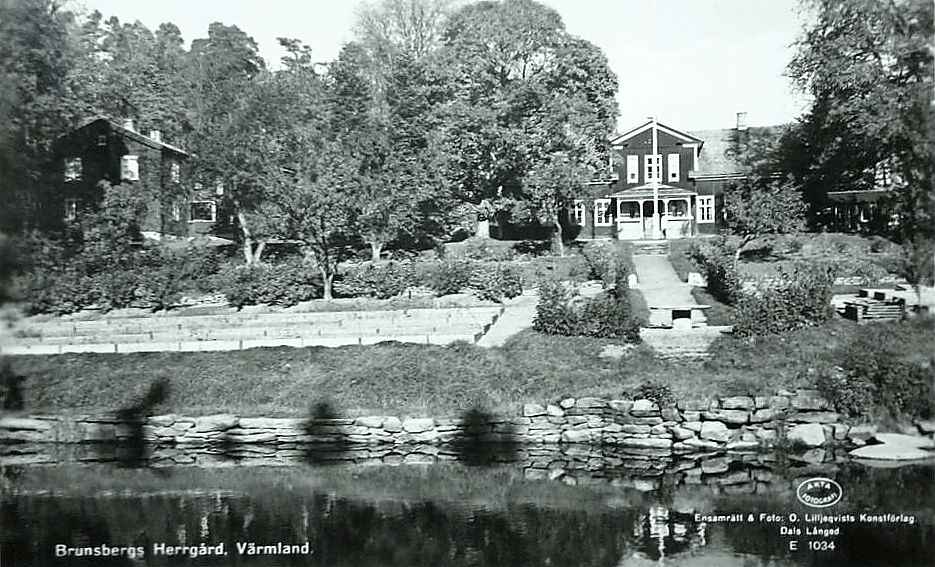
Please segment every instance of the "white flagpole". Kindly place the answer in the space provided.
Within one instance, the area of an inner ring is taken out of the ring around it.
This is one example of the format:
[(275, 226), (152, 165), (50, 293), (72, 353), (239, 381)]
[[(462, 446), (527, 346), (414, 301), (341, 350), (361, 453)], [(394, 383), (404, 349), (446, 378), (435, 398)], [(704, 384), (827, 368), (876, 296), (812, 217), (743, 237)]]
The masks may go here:
[(653, 190), (653, 239), (661, 239), (661, 217), (658, 208), (659, 197), (658, 196), (658, 180), (657, 173), (661, 173), (661, 163), (657, 163), (658, 146), (657, 127), (656, 117), (652, 116), (652, 144), (651, 171), (652, 175), (651, 182)]

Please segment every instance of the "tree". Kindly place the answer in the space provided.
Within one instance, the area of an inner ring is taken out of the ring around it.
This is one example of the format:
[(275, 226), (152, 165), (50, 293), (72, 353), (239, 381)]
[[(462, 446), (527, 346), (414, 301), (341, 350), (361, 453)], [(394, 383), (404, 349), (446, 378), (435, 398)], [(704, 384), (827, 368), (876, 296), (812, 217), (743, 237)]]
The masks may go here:
[(899, 220), (898, 237), (905, 242), (917, 239), (931, 240), (935, 235), (935, 201), (933, 195), (933, 154), (935, 139), (933, 128), (933, 40), (935, 36), (935, 9), (929, 0), (851, 0), (847, 2), (832, 0), (805, 0), (805, 6), (813, 20), (798, 39), (796, 56), (788, 66), (788, 73), (798, 87), (813, 98), (812, 106), (805, 119), (801, 148), (809, 158), (801, 176), (813, 202), (820, 202), (824, 193), (833, 189), (858, 189), (873, 186), (875, 170), (886, 169), (891, 175)]
[[(553, 224), (561, 252), (561, 229), (555, 213), (567, 203), (584, 178), (605, 163), (609, 151), (606, 142), (612, 132), (616, 115), (616, 78), (599, 48), (566, 32), (559, 13), (531, 0), (506, 0), (502, 2), (482, 2), (466, 6), (450, 18), (437, 64), (444, 69), (451, 94), (442, 110), (448, 154), (452, 157), (451, 182), (459, 198), (474, 204), (480, 220), (520, 203), (516, 210)], [(551, 183), (544, 179), (545, 172), (559, 176)], [(571, 170), (562, 164), (576, 164)]]
[(11, 234), (39, 226), (48, 226), (59, 211), (43, 211), (50, 190), (58, 181), (54, 174), (58, 169), (52, 161), (52, 144), (57, 137), (76, 124), (82, 116), (83, 89), (87, 83), (79, 73), (86, 68), (86, 53), (81, 46), (75, 15), (53, 0), (0, 1), (0, 172), (0, 198), (4, 204), (0, 211), (0, 230)]
[(761, 182), (753, 182), (749, 180), (732, 184), (725, 193), (725, 200), (728, 222), (732, 230), (741, 236), (741, 242), (736, 249), (735, 258), (739, 259), (743, 247), (759, 236), (796, 233), (804, 230), (804, 215), (806, 207), (798, 187), (791, 179), (783, 180), (772, 179)]

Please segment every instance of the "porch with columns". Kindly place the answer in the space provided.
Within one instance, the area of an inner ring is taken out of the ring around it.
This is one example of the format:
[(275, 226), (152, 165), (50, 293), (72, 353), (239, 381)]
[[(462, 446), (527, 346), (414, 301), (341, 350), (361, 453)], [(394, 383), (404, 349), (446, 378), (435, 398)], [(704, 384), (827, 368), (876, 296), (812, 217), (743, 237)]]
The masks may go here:
[[(695, 232), (696, 200), (697, 193), (692, 190), (665, 185), (643, 185), (612, 194), (606, 197), (616, 202), (616, 216), (617, 238), (623, 240), (639, 240), (679, 238), (693, 236)], [(657, 209), (661, 215), (656, 215)]]

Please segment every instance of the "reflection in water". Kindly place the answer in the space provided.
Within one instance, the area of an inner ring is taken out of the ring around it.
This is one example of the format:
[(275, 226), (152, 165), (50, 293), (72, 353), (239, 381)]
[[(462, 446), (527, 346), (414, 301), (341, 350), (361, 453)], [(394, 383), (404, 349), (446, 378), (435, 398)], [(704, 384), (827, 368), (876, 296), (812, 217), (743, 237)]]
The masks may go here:
[[(770, 491), (737, 491), (739, 485), (720, 482), (681, 483), (680, 472), (669, 469), (651, 491), (620, 476), (573, 487), (562, 481), (531, 481), (516, 472), (522, 465), (477, 468), (449, 464), (430, 467), (228, 467), (210, 470), (189, 467), (160, 479), (147, 471), (116, 469), (104, 466), (12, 467), (3, 468), (0, 551), (4, 566), (105, 564), (101, 561), (66, 561), (55, 558), (56, 545), (91, 547), (105, 544), (146, 549), (146, 557), (114, 559), (111, 564), (178, 565), (500, 565), (645, 565), (792, 566), (929, 565), (935, 533), (931, 466), (875, 471), (847, 464), (834, 474), (846, 495), (832, 513), (896, 512), (916, 516), (915, 524), (885, 525), (858, 522), (824, 527), (840, 527), (836, 552), (789, 551), (789, 538), (780, 533), (780, 524), (757, 522), (707, 522), (695, 515), (806, 514), (810, 511), (794, 499), (796, 481), (811, 469), (775, 470)], [(201, 546), (224, 546), (229, 556), (171, 557), (153, 554), (154, 546)], [(307, 546), (308, 554), (237, 553), (237, 544)], [(308, 482), (325, 477), (334, 479), (328, 486)], [(77, 485), (69, 491), (67, 478)]]
[(144, 435), (144, 425), (147, 417), (152, 414), (154, 408), (168, 397), (169, 391), (169, 379), (162, 378), (152, 382), (148, 390), (136, 403), (129, 407), (121, 409), (116, 412), (116, 417), (121, 423), (121, 428), (124, 434), (119, 437), (119, 442), (115, 448), (120, 465), (128, 467), (142, 467), (147, 465), (148, 459), (147, 444)]
[(512, 462), (516, 460), (518, 445), (513, 438), (515, 428), (506, 424), (498, 424), (496, 432), (491, 424), (497, 421), (491, 413), (479, 408), (475, 408), (468, 411), (462, 416), (457, 436), (453, 443), (459, 461), (469, 466), (488, 466), (498, 463)]

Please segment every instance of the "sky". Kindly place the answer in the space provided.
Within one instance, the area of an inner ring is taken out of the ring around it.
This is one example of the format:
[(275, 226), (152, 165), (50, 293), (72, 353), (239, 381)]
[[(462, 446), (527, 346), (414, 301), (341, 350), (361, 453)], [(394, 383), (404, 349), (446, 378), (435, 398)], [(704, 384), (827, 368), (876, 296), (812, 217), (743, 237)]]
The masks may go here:
[[(620, 116), (617, 130), (623, 132), (644, 123), (651, 115), (672, 128), (685, 131), (734, 127), (738, 112), (746, 112), (749, 126), (775, 125), (792, 121), (804, 112), (807, 98), (795, 92), (783, 71), (794, 54), (793, 44), (802, 26), (797, 0), (539, 0), (560, 13), (569, 32), (600, 46), (618, 77)], [(276, 37), (298, 38), (311, 47), (315, 61), (333, 61), (343, 44), (351, 39), (355, 13), (367, 0), (74, 0), (73, 6), (119, 18), (125, 24), (138, 20), (154, 31), (163, 22), (176, 23), (186, 41), (206, 36), (209, 24), (216, 21), (239, 27), (257, 41), (262, 56), (275, 68), (282, 53)]]

